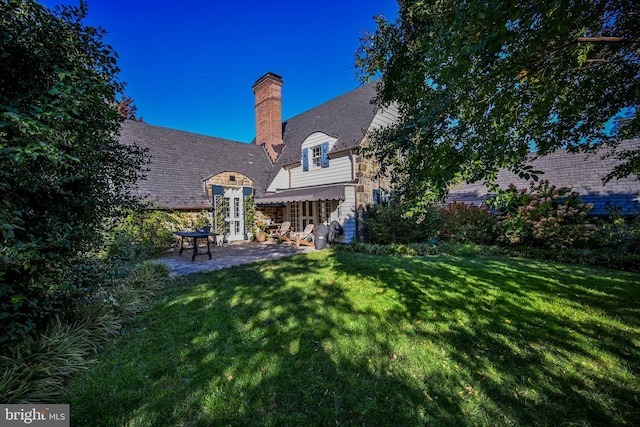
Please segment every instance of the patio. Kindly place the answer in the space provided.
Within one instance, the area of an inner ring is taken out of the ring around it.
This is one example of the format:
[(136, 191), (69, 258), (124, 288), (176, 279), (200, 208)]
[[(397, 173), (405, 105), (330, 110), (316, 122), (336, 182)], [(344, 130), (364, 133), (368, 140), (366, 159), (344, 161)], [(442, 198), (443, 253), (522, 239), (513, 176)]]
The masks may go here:
[(174, 275), (183, 275), (197, 272), (212, 271), (254, 262), (291, 256), (301, 253), (307, 253), (315, 251), (315, 247), (302, 246), (298, 249), (286, 243), (279, 244), (274, 242), (231, 242), (221, 246), (211, 245), (212, 260), (207, 258), (206, 251), (206, 246), (199, 248), (200, 252), (206, 252), (197, 256), (193, 262), (191, 259), (192, 251), (185, 249), (181, 256), (178, 248), (172, 249), (157, 260), (168, 265)]

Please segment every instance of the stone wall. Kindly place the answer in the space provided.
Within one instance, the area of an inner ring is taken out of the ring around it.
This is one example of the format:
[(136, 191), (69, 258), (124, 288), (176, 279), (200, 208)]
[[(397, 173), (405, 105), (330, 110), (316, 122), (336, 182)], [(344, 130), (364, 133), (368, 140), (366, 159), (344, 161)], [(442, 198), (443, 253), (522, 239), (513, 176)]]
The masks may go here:
[(210, 201), (212, 200), (212, 185), (218, 185), (230, 187), (254, 187), (254, 181), (242, 174), (235, 172), (225, 172), (213, 176), (204, 182), (205, 190), (207, 196)]
[[(374, 203), (373, 196), (374, 190), (381, 190), (387, 194), (391, 191), (391, 181), (387, 178), (377, 178), (376, 175), (379, 169), (377, 162), (375, 159), (359, 153), (354, 155), (354, 169), (356, 184), (357, 228), (357, 236), (361, 239), (363, 226), (363, 216), (368, 206), (372, 206)], [(365, 139), (363, 146), (367, 143)]]

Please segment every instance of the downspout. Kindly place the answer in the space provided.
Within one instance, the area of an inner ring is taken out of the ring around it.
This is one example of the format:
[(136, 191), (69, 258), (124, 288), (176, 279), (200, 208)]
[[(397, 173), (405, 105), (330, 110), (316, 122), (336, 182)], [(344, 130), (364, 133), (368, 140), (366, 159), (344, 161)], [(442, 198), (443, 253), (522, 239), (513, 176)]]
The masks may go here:
[[(358, 211), (358, 199), (357, 184), (355, 190), (355, 202), (357, 215), (356, 216), (355, 238), (356, 242), (360, 240), (360, 234), (359, 230), (360, 228), (360, 224), (362, 220)], [(349, 156), (352, 167), (351, 168), (352, 179), (350, 180), (353, 182), (355, 181), (356, 175), (355, 171), (356, 167), (354, 158), (353, 153), (353, 149), (349, 149)]]
[(352, 167), (351, 169), (352, 177), (351, 181), (354, 181), (355, 179), (355, 163), (353, 157), (353, 149), (350, 149), (349, 152), (349, 156)]

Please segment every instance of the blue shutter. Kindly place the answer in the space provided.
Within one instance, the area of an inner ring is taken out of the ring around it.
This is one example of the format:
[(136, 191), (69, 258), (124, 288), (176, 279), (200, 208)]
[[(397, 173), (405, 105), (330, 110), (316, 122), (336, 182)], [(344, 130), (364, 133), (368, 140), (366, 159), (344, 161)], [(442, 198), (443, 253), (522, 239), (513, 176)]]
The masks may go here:
[(321, 167), (325, 168), (330, 166), (329, 165), (329, 159), (328, 155), (329, 149), (329, 142), (323, 142), (321, 146)]
[(212, 195), (215, 196), (217, 195), (222, 196), (224, 195), (224, 187), (220, 185), (213, 185), (212, 188)]
[(308, 148), (304, 148), (302, 151), (302, 161), (303, 171), (308, 171), (309, 169), (309, 165), (308, 156), (309, 152)]
[(380, 205), (381, 203), (381, 190), (379, 189), (374, 189), (373, 192), (373, 205)]
[(217, 228), (218, 223), (217, 219), (219, 214), (218, 209), (218, 203), (216, 203), (216, 196), (224, 197), (224, 187), (219, 185), (212, 185), (212, 198), (213, 210), (212, 214), (213, 216), (214, 232), (218, 233), (218, 226)]

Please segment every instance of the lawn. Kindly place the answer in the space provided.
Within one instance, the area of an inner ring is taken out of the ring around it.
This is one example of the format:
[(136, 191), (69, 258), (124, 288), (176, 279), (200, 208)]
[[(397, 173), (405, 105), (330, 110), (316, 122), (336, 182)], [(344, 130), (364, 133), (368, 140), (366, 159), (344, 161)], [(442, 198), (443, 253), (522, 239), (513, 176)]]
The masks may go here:
[(176, 281), (101, 354), (94, 365), (73, 380), (63, 401), (71, 404), (72, 425), (113, 426), (179, 426), (242, 425), (341, 426), (592, 425), (640, 425), (640, 275), (615, 271), (517, 259), (484, 257), (386, 257), (327, 251), (208, 273), (185, 276)]

